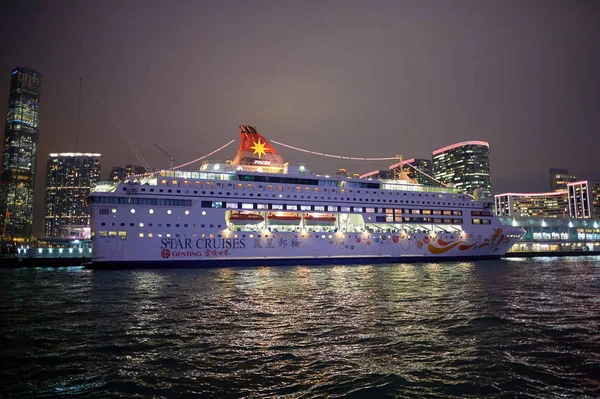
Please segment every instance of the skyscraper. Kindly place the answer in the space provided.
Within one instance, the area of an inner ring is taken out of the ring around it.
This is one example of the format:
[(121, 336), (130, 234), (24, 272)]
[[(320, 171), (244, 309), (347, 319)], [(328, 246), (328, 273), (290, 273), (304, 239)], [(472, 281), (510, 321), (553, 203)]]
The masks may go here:
[(467, 141), (448, 146), (437, 150), (432, 153), (433, 169), (433, 177), (438, 180), (446, 184), (451, 184), (466, 194), (472, 195), (477, 188), (481, 189), (483, 198), (491, 196), (491, 172), (489, 156), (489, 143), (482, 141)]
[(91, 187), (100, 181), (100, 153), (52, 153), (47, 163), (46, 188), (46, 207), (44, 233), (47, 236), (63, 236), (67, 230), (89, 226), (90, 220), (85, 205), (85, 199), (89, 193)]
[(114, 166), (111, 171), (109, 175), (109, 180), (112, 181), (118, 181), (123, 180), (124, 176), (124, 167)]
[[(403, 169), (411, 179), (416, 180), (418, 184), (429, 185), (439, 185), (426, 175), (432, 176), (432, 161), (428, 159), (416, 159), (412, 158), (402, 162)], [(409, 163), (412, 166), (408, 166)]]
[(3, 145), (2, 163), (0, 177), (0, 225), (4, 237), (20, 241), (28, 239), (32, 232), (34, 188), (39, 127), (39, 115), (41, 75), (37, 70), (17, 66), (12, 72)]
[(562, 191), (567, 189), (568, 183), (575, 182), (577, 177), (568, 173), (570, 172), (566, 169), (549, 168), (550, 178), (550, 183), (551, 191)]

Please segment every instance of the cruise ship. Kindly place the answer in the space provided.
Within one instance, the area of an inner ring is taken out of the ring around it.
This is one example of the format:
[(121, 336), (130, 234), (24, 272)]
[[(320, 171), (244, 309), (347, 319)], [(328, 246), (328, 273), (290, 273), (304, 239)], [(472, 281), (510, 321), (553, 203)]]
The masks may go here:
[(232, 161), (220, 162), (205, 161), (197, 171), (166, 170), (130, 177), (120, 182), (98, 184), (86, 199), (91, 215), (92, 267), (128, 267), (133, 266), (178, 267), (384, 263), (501, 258), (526, 231), (501, 223), (491, 209), (492, 203), (477, 200), (453, 188), (425, 186), (404, 178), (371, 180), (318, 175), (310, 172), (304, 165), (291, 166), (254, 127), (241, 125), (239, 151)]

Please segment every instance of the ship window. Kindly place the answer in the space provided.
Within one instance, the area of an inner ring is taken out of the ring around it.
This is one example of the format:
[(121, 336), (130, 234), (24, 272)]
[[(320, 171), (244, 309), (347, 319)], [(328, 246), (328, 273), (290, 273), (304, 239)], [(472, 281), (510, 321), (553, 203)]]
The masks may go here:
[(139, 227), (144, 227), (144, 223), (139, 223)]
[(107, 231), (99, 231), (99, 236), (107, 236)]
[(125, 223), (120, 223), (121, 226), (125, 226)]
[(142, 238), (144, 237), (144, 233), (139, 233), (139, 237)]
[(210, 223), (209, 228), (213, 228), (214, 226), (215, 225), (211, 224)]
[(176, 224), (175, 227), (180, 227), (180, 225), (178, 224)]
[(107, 223), (103, 222), (102, 221), (101, 226), (105, 226), (106, 224)]
[(188, 225), (189, 224), (184, 224), (184, 228), (185, 226), (187, 229)]
[(173, 191), (170, 189), (168, 189), (168, 192), (171, 193)]
[(201, 224), (201, 228), (205, 228), (205, 225), (203, 224)]
[(134, 227), (134, 223), (130, 223), (130, 227)]

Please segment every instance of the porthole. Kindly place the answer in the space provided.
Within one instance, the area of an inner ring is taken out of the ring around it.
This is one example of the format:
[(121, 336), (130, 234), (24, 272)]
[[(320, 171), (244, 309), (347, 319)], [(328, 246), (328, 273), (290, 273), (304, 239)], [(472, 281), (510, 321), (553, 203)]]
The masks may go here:
[(170, 214), (168, 215), (172, 214), (172, 212), (169, 208), (169, 210), (167, 210), (167, 214)]
[(132, 208), (130, 211), (133, 215), (135, 213), (135, 209)]

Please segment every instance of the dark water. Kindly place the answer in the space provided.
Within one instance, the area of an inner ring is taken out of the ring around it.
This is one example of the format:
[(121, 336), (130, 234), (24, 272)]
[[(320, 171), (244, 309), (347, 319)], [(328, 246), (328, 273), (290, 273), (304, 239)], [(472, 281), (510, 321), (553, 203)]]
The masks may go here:
[(363, 266), (97, 271), (78, 268), (0, 270), (0, 285), (2, 382), (0, 392), (1, 397), (220, 397), (286, 396), (291, 397), (456, 397), (595, 398), (600, 396), (600, 257), (583, 257), (459, 263)]

